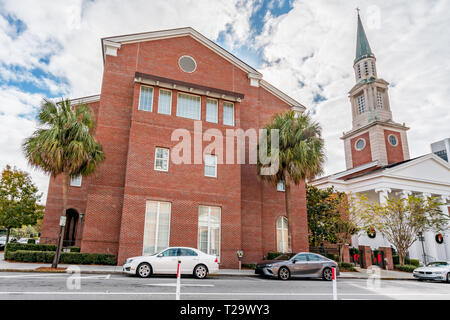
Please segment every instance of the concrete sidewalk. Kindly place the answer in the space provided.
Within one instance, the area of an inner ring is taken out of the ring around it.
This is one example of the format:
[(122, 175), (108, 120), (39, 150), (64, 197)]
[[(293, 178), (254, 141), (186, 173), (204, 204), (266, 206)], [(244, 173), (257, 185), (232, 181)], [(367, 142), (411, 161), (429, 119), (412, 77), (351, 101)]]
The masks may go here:
[[(25, 263), (4, 261), (4, 252), (0, 252), (0, 272), (47, 272), (36, 270), (38, 268), (50, 268), (52, 264), (38, 263)], [(77, 265), (83, 274), (122, 274), (122, 266), (91, 265)], [(375, 267), (376, 273), (375, 277), (380, 277), (381, 280), (414, 280), (412, 273), (385, 270)], [(257, 276), (253, 270), (247, 269), (240, 270), (234, 269), (220, 269), (218, 273), (210, 276)], [(344, 279), (367, 279), (374, 276), (365, 269), (357, 268), (358, 272), (340, 272), (340, 276), (337, 278)], [(71, 265), (65, 264), (59, 264), (58, 268), (67, 268)], [(63, 270), (59, 271), (50, 271), (53, 272), (66, 272)]]

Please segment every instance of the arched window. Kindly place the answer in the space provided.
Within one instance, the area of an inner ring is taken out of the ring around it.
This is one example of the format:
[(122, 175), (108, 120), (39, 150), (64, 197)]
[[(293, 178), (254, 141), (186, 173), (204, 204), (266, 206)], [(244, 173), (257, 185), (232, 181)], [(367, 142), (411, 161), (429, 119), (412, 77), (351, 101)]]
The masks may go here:
[(280, 252), (288, 252), (289, 248), (288, 241), (288, 220), (286, 217), (282, 216), (277, 219), (276, 225), (277, 231), (277, 251)]

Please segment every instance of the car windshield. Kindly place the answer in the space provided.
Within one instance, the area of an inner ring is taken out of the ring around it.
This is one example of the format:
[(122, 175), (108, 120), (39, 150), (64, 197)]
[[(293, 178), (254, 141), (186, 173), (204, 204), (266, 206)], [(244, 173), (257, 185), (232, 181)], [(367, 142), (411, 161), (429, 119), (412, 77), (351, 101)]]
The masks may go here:
[(284, 253), (286, 254), (282, 254), (278, 256), (275, 258), (273, 259), (276, 260), (288, 260), (293, 256), (295, 255), (291, 253)]
[(434, 262), (430, 263), (426, 266), (429, 267), (439, 267), (446, 266), (450, 265), (446, 262)]

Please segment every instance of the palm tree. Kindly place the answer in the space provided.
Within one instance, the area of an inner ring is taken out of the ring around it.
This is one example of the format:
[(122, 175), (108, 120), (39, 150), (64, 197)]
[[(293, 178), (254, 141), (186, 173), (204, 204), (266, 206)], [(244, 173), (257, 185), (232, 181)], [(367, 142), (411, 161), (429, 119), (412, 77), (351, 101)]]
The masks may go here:
[[(30, 165), (56, 177), (62, 174), (62, 187), (63, 209), (62, 216), (65, 216), (67, 203), (68, 184), (70, 177), (81, 175), (85, 176), (91, 174), (105, 157), (101, 146), (94, 138), (91, 134), (95, 122), (92, 114), (89, 108), (86, 104), (79, 104), (76, 108), (71, 106), (70, 100), (64, 100), (58, 103), (51, 102), (44, 99), (40, 109), (38, 118), (39, 126), (32, 136), (26, 139), (23, 145), (23, 150)], [(63, 227), (60, 227), (57, 249), (52, 267), (56, 268), (58, 263), (62, 245), (62, 233)]]
[[(274, 175), (261, 175), (262, 179), (270, 183), (275, 186), (280, 182), (284, 182), (286, 214), (288, 221), (288, 239), (289, 251), (291, 251), (291, 204), (290, 197), (291, 184), (298, 185), (303, 181), (307, 179), (311, 179), (323, 172), (323, 164), (325, 160), (324, 147), (324, 142), (321, 136), (321, 129), (320, 125), (312, 120), (309, 114), (298, 115), (293, 111), (289, 111), (284, 114), (277, 114), (270, 123), (265, 126), (267, 134), (267, 155), (271, 157), (271, 140), (272, 130), (277, 130), (279, 137), (279, 169)], [(258, 157), (258, 172), (267, 165), (262, 164)]]

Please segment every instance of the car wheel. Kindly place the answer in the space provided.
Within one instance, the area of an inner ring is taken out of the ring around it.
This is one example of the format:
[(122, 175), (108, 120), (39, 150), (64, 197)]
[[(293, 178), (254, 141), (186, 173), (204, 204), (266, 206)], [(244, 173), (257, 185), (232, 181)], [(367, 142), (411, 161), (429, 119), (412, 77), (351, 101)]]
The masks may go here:
[(325, 268), (322, 273), (322, 275), (323, 279), (327, 281), (331, 281), (332, 279), (332, 272), (331, 268)]
[(207, 276), (208, 272), (207, 267), (205, 265), (201, 264), (199, 265), (197, 265), (194, 269), (194, 276), (198, 279), (203, 279)]
[(142, 278), (147, 278), (151, 275), (152, 271), (150, 264), (144, 262), (144, 263), (139, 264), (136, 271), (137, 275)]
[(290, 277), (290, 272), (288, 268), (286, 267), (281, 267), (279, 270), (278, 274), (278, 278), (281, 280), (288, 280)]
[(447, 273), (447, 283), (450, 283), (450, 273)]

